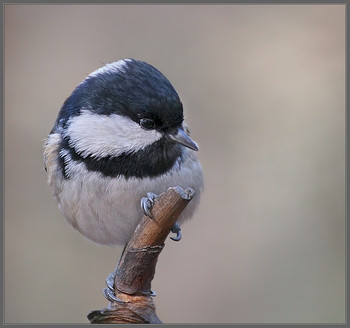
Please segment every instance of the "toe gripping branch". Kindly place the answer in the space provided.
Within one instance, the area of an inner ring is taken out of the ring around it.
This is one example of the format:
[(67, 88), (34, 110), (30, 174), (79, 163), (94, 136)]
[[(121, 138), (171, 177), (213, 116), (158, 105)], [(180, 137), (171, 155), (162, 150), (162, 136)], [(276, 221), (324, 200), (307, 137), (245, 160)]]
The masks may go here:
[[(149, 192), (148, 194), (147, 192), (147, 197), (143, 197), (141, 200), (141, 208), (143, 209), (144, 215), (148, 216), (149, 218), (154, 219), (152, 212), (152, 209), (157, 195), (151, 192)], [(172, 233), (176, 233), (176, 237), (169, 237), (174, 241), (180, 241), (182, 237), (182, 234), (180, 226), (176, 221), (170, 230)]]
[(151, 283), (155, 273), (155, 269), (158, 257), (164, 246), (164, 242), (170, 231), (176, 233), (176, 237), (170, 237), (174, 240), (181, 240), (181, 230), (176, 221), (181, 213), (195, 195), (195, 190), (188, 188), (184, 190), (180, 187), (171, 187), (166, 192), (159, 195), (148, 193), (146, 197), (142, 199), (141, 204), (145, 214), (135, 231), (131, 239), (124, 250), (116, 269), (107, 279), (107, 287), (104, 291), (105, 297), (111, 302), (106, 309), (92, 311), (88, 316), (91, 323), (161, 323), (156, 314), (153, 299), (154, 294), (151, 290)]

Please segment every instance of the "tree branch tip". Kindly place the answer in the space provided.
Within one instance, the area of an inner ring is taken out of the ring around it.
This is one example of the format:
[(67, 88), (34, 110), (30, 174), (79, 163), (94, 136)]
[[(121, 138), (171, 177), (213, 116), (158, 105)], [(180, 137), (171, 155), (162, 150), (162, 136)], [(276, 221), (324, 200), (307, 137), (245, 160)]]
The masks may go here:
[(172, 189), (176, 192), (176, 193), (180, 195), (182, 199), (186, 200), (190, 200), (195, 196), (196, 192), (194, 189), (190, 188), (183, 189), (183, 188), (179, 186), (174, 186), (176, 187), (171, 187), (167, 190)]

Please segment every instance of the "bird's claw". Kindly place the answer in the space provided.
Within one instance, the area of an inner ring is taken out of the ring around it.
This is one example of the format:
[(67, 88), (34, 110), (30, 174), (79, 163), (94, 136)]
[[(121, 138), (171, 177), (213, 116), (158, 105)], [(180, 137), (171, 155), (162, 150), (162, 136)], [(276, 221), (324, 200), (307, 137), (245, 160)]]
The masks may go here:
[(104, 296), (108, 301), (112, 302), (125, 303), (124, 301), (114, 295), (114, 292), (107, 288), (105, 288), (104, 290), (103, 288), (103, 292), (102, 290)]
[(124, 303), (124, 301), (119, 298), (115, 296), (114, 282), (115, 278), (115, 272), (112, 272), (106, 279), (106, 284), (108, 288), (103, 289), (102, 294), (103, 292), (104, 297), (111, 302), (115, 302)]
[(157, 196), (157, 195), (151, 192), (148, 192), (146, 197), (143, 197), (141, 200), (141, 207), (145, 215), (146, 215), (152, 219), (154, 218), (151, 212), (153, 207), (154, 201)]
[[(115, 280), (117, 272), (117, 267), (106, 279), (106, 284), (107, 288), (103, 289), (102, 292), (104, 296), (108, 301), (113, 302), (124, 303), (126, 302), (119, 298), (115, 295)], [(150, 292), (146, 294), (152, 297), (156, 297), (156, 293), (151, 290), (150, 291)], [(126, 249), (126, 245), (122, 252), (122, 254), (119, 260), (118, 267), (121, 259)], [(154, 197), (148, 194), (147, 194), (147, 197)]]
[[(148, 192), (146, 197), (141, 198), (141, 207), (145, 215), (146, 215), (152, 219), (154, 218), (152, 212), (151, 213), (154, 203), (155, 199), (157, 195), (151, 192)], [(178, 223), (176, 222), (171, 229), (171, 232), (176, 234), (176, 236), (174, 237), (169, 237), (174, 241), (180, 241), (182, 237), (181, 229)]]
[(115, 273), (111, 273), (111, 275), (110, 273), (106, 279), (106, 284), (108, 288), (109, 289), (113, 291), (114, 291), (114, 287)]
[[(126, 303), (123, 300), (115, 296), (114, 279), (115, 281), (115, 272), (113, 272), (106, 278), (106, 282), (107, 288), (103, 289), (102, 293), (107, 300), (111, 302)], [(156, 294), (154, 291), (150, 290), (150, 292), (145, 294), (155, 298)]]
[(181, 229), (179, 224), (176, 222), (171, 229), (172, 234), (173, 233), (176, 233), (176, 237), (171, 237), (169, 238), (173, 240), (174, 241), (180, 241), (182, 237)]

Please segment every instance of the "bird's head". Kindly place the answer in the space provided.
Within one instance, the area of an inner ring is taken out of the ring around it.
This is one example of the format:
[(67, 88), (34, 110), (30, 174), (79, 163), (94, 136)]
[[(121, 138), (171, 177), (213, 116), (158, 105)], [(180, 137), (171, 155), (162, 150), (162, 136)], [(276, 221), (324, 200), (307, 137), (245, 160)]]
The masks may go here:
[(183, 106), (177, 93), (166, 77), (152, 66), (142, 61), (131, 59), (124, 59), (104, 66), (91, 73), (85, 80), (80, 83), (63, 105), (57, 119), (55, 129), (62, 131), (63, 136), (67, 139), (70, 146), (82, 157), (92, 157), (98, 159), (108, 156), (115, 157), (125, 154), (135, 153), (155, 143), (161, 143), (171, 147), (185, 146), (193, 150), (198, 150), (197, 145), (193, 142), (185, 131), (183, 119)]

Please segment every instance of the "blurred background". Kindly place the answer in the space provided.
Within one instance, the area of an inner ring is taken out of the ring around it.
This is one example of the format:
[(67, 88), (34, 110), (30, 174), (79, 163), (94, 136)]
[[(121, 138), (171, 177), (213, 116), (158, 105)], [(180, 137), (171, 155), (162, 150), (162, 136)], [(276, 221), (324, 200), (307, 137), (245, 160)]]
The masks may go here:
[(343, 323), (345, 319), (345, 5), (5, 5), (5, 323), (88, 323), (86, 316), (91, 310), (105, 308), (108, 304), (101, 294), (106, 276), (114, 269), (122, 249), (96, 245), (83, 237), (70, 226), (60, 214), (47, 186), (42, 156), (42, 146), (64, 101), (87, 74), (106, 63), (127, 57), (144, 60), (156, 67), (170, 80), (181, 97), (192, 136), (200, 146), (199, 156), (205, 173), (205, 192), (195, 218), (184, 225), (182, 242), (175, 243), (168, 239), (160, 257), (152, 287), (157, 293), (155, 300), (158, 315), (164, 323)]

